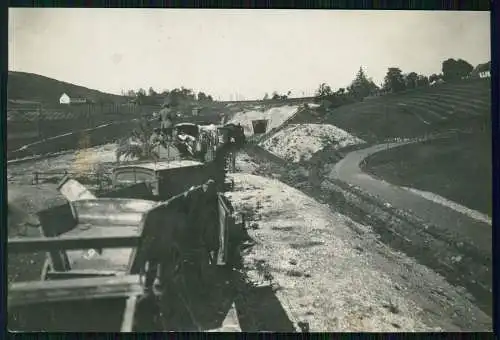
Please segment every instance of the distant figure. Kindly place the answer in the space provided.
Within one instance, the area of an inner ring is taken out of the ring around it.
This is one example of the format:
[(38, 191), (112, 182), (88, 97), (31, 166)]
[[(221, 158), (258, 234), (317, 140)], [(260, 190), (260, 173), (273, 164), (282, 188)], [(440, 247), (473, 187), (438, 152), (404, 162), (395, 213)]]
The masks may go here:
[(172, 135), (174, 120), (177, 116), (175, 111), (176, 105), (170, 100), (169, 100), (163, 104), (162, 108), (159, 112), (160, 123), (161, 131), (168, 139), (172, 139)]

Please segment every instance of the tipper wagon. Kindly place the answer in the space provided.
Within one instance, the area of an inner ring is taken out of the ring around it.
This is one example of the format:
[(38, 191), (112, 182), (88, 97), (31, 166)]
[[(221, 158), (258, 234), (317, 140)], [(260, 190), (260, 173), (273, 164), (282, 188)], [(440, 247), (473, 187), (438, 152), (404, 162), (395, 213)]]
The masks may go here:
[[(9, 239), (8, 248), (9, 254), (24, 252), (48, 252), (40, 282), (22, 282), (12, 284), (9, 288), (8, 302), (9, 314), (9, 329), (20, 331), (122, 331), (151, 330), (139, 320), (147, 320), (146, 324), (159, 319), (167, 312), (152, 305), (165, 306), (165, 301), (187, 282), (209, 288), (215, 266), (224, 266), (228, 261), (228, 234), (234, 224), (233, 211), (222, 194), (217, 192), (212, 180), (186, 190), (163, 201), (132, 198), (93, 197), (90, 193), (82, 194), (74, 180), (65, 179), (60, 189), (68, 198), (68, 203), (39, 212), (39, 216), (43, 237), (18, 239)], [(141, 301), (149, 301), (150, 307), (141, 307)], [(158, 299), (163, 302), (150, 304)], [(152, 301), (148, 296), (156, 296)], [(144, 182), (137, 185), (145, 187)]]

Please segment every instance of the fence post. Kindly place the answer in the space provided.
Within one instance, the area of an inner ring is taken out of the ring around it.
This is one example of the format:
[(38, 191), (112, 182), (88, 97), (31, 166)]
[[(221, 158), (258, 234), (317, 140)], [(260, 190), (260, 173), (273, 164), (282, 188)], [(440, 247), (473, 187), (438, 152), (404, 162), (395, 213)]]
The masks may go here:
[(40, 106), (38, 108), (37, 131), (38, 138), (42, 138), (42, 125), (41, 127), (42, 121), (42, 106), (40, 103)]

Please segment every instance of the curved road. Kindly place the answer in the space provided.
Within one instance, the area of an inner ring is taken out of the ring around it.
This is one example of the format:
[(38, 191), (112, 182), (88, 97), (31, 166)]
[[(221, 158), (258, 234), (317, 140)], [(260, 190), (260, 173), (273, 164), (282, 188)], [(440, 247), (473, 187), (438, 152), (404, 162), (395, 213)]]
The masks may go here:
[(423, 220), (433, 225), (447, 234), (452, 234), (458, 242), (467, 242), (474, 245), (477, 249), (491, 255), (492, 241), (492, 230), (490, 225), (438, 203), (434, 202), (408, 190), (381, 180), (372, 177), (361, 170), (360, 165), (365, 158), (375, 153), (391, 148), (402, 146), (413, 142), (401, 142), (381, 144), (351, 152), (343, 159), (337, 163), (331, 171), (330, 176), (352, 185), (354, 185), (390, 204), (394, 207), (402, 210), (409, 211)]

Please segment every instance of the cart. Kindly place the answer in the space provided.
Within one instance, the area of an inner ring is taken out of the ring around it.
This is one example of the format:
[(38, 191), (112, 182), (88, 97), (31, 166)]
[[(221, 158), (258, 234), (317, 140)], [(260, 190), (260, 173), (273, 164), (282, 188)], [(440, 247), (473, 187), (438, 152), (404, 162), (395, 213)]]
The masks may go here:
[[(165, 201), (158, 201), (134, 198), (94, 197), (70, 180), (66, 179), (59, 189), (68, 196), (68, 203), (42, 211), (39, 215), (43, 237), (38, 238), (8, 239), (8, 253), (45, 251), (48, 255), (39, 282), (20, 282), (9, 287), (9, 329), (28, 331), (129, 331), (141, 329), (139, 320), (150, 320), (160, 317), (149, 312), (138, 312), (138, 302), (144, 294), (159, 294), (164, 301), (188, 280), (203, 287), (210, 284), (215, 266), (224, 266), (230, 262), (228, 250), (228, 235), (234, 223), (234, 213), (220, 193), (214, 190), (213, 181), (193, 187)], [(69, 190), (71, 185), (80, 190)]]

